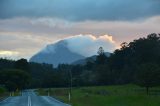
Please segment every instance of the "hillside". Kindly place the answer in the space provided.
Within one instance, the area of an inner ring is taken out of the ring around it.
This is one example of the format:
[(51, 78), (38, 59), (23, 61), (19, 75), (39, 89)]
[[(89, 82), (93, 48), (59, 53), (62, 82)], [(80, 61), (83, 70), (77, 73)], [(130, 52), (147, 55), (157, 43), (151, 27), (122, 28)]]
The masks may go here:
[(69, 64), (80, 59), (84, 59), (85, 57), (79, 54), (75, 53), (71, 51), (67, 48), (67, 42), (66, 42), (64, 40), (57, 42), (58, 43), (48, 45), (43, 49), (39, 52), (33, 56), (31, 57), (30, 62), (45, 63), (51, 64), (56, 67), (59, 64), (66, 63), (64, 64)]

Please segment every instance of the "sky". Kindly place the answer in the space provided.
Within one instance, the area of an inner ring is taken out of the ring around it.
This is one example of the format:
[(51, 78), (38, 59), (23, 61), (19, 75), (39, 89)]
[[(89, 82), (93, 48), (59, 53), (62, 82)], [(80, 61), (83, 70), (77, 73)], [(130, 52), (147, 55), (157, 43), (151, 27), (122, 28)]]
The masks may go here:
[[(12, 59), (29, 58), (36, 53), (42, 49), (48, 44), (52, 44), (60, 40), (67, 39), (69, 45), (68, 46), (72, 51), (88, 56), (93, 55), (92, 52), (95, 53), (100, 45), (104, 48), (106, 52), (113, 52), (123, 42), (129, 42), (135, 39), (146, 36), (151, 33), (160, 33), (160, 0), (0, 0), (0, 57), (4, 57)], [(86, 53), (91, 52), (91, 54)]]

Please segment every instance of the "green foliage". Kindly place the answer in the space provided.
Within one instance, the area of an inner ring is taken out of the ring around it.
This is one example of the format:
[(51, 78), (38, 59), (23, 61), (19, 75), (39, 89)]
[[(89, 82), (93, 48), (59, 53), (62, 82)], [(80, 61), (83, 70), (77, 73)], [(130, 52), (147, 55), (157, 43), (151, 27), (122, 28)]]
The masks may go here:
[(16, 91), (17, 89), (20, 90), (26, 87), (28, 86), (26, 85), (29, 85), (30, 78), (29, 74), (22, 70), (14, 69), (8, 69), (6, 70), (2, 70), (0, 73), (0, 84), (4, 85), (9, 91)]
[(7, 91), (6, 90), (4, 87), (0, 87), (0, 94), (2, 94)]
[(139, 64), (147, 62), (158, 63), (160, 63), (160, 35), (154, 33), (149, 35), (148, 34), (147, 38), (141, 38), (137, 40), (135, 40), (132, 42), (130, 42), (128, 46), (129, 46), (128, 48), (130, 49), (132, 56), (133, 57), (131, 57), (134, 62), (136, 62), (136, 64)]
[(0, 70), (7, 68), (13, 68), (14, 66), (14, 62), (16, 61), (5, 59), (0, 58)]
[(138, 68), (136, 74), (136, 78), (135, 78), (138, 85), (142, 86), (147, 88), (147, 94), (150, 87), (152, 87), (160, 85), (160, 68), (157, 64), (153, 63), (144, 63), (146, 64), (141, 64)]
[[(30, 71), (30, 72), (32, 79), (30, 86), (30, 88), (45, 87), (49, 87), (54, 80), (52, 80), (56, 77), (54, 77), (55, 75), (54, 73), (55, 71), (52, 66), (52, 65), (47, 64), (43, 64), (35, 63), (31, 62), (33, 63), (29, 63)], [(54, 84), (53, 82), (53, 84), (52, 87)], [(46, 81), (48, 82), (45, 82)]]
[(6, 88), (5, 87), (0, 85), (0, 101), (5, 99), (5, 98), (9, 96), (9, 93), (8, 93)]
[(156, 85), (160, 84), (160, 68), (157, 64), (149, 63), (144, 63), (146, 64), (141, 64), (138, 68), (136, 75), (136, 79), (138, 84), (145, 87), (149, 87), (158, 86)]
[[(109, 57), (108, 64), (110, 68), (114, 74), (114, 83), (127, 83), (134, 82), (134, 75), (135, 77), (137, 73), (136, 72), (137, 68), (140, 67), (140, 64), (151, 63), (155, 64), (160, 65), (160, 35), (154, 33), (149, 35), (148, 34), (147, 38), (141, 38), (137, 40), (133, 40), (135, 41), (128, 43), (130, 44), (124, 43), (121, 44), (121, 48), (114, 51), (114, 53)], [(143, 71), (142, 72), (143, 74)], [(127, 77), (128, 76), (130, 77)]]
[(15, 68), (18, 69), (23, 70), (29, 72), (29, 65), (27, 61), (27, 60), (22, 58), (22, 59), (16, 61), (15, 64)]

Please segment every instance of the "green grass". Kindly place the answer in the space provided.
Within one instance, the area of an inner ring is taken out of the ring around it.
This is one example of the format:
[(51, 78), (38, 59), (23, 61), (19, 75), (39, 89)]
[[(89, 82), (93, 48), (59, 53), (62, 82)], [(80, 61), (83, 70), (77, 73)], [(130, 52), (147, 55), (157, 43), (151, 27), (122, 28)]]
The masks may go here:
[(14, 94), (14, 96), (20, 96), (21, 95), (21, 91), (15, 91)]
[[(54, 88), (50, 89), (50, 95), (55, 97), (67, 103), (73, 104), (71, 105), (74, 106), (160, 106), (160, 89), (159, 87), (150, 89), (150, 95), (147, 95), (145, 89), (134, 85), (119, 85), (115, 86), (103, 86), (93, 87), (89, 87), (73, 88), (72, 92), (71, 101), (70, 103), (68, 100), (68, 91), (70, 91), (66, 88)], [(47, 89), (39, 89), (38, 91), (40, 95), (46, 95), (47, 93)]]
[[(0, 87), (0, 101), (1, 101), (10, 96), (10, 92), (7, 91), (6, 88), (2, 87)], [(14, 97), (15, 96), (20, 96), (21, 94), (21, 92), (17, 90), (17, 91), (14, 92)], [(13, 92), (11, 93), (13, 94)], [(13, 96), (13, 95), (12, 95), (12, 96)]]
[(0, 101), (7, 97), (9, 95), (7, 91), (4, 87), (0, 87)]

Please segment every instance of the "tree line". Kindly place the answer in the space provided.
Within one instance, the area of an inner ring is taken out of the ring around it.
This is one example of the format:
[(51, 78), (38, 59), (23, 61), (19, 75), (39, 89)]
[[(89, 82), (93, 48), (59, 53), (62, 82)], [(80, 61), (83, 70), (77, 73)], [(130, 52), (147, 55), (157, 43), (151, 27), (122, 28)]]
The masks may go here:
[(12, 90), (28, 88), (36, 88), (41, 87), (45, 88), (54, 87), (69, 87), (72, 79), (72, 86), (76, 87), (85, 86), (92, 86), (124, 84), (134, 83), (140, 86), (146, 87), (146, 91), (148, 92), (150, 87), (156, 86), (160, 86), (160, 34), (153, 33), (145, 37), (137, 39), (129, 43), (125, 42), (121, 44), (121, 48), (115, 50), (108, 58), (105, 54), (105, 52), (101, 46), (98, 50), (98, 55), (95, 61), (89, 61), (84, 65), (80, 65), (60, 64), (55, 68), (49, 64), (41, 64), (37, 63), (29, 62), (25, 59), (21, 59), (16, 61), (4, 59), (0, 59), (0, 85), (5, 86), (8, 90)]

